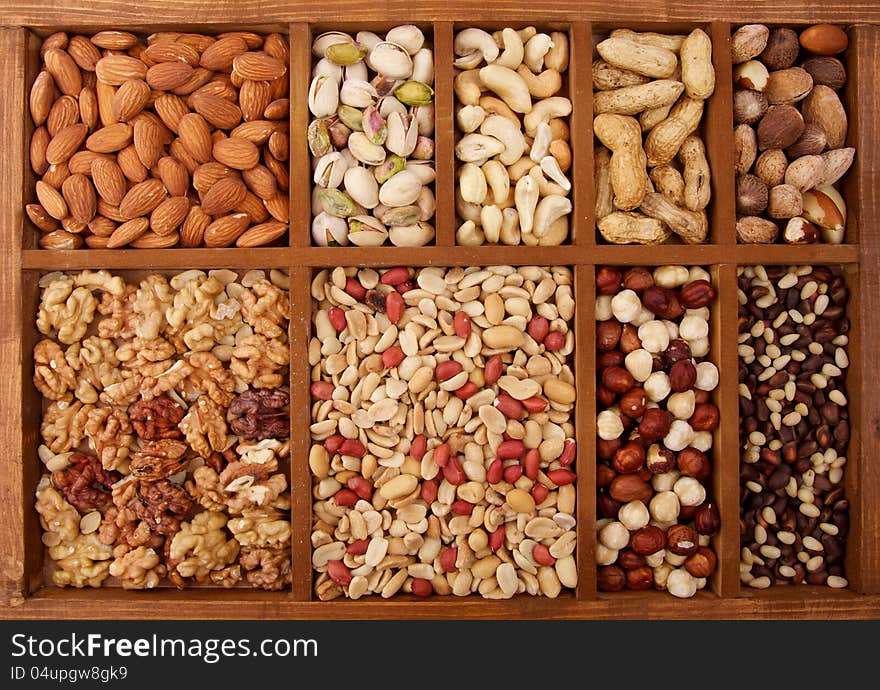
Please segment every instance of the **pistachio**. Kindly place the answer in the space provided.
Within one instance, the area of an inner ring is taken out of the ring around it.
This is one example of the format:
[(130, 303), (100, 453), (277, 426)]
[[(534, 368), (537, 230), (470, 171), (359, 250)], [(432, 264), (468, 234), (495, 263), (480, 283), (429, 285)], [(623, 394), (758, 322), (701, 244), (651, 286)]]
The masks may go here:
[(367, 60), (370, 67), (384, 77), (396, 79), (405, 79), (411, 76), (413, 68), (413, 61), (406, 49), (395, 43), (384, 41), (373, 47), (368, 54)]
[(363, 131), (362, 123), (363, 117), (362, 111), (352, 106), (345, 104), (341, 104), (338, 109), (337, 114), (341, 122), (352, 131)]
[(361, 119), (360, 128), (372, 143), (378, 145), (384, 144), (387, 136), (387, 128), (386, 123), (375, 106), (371, 105), (364, 109)]
[(378, 182), (372, 173), (366, 168), (359, 166), (349, 167), (345, 172), (343, 183), (346, 191), (353, 200), (360, 205), (368, 209), (375, 208), (379, 202), (378, 192), (379, 188)]
[(409, 116), (396, 112), (392, 112), (388, 118), (387, 123), (387, 135), (385, 145), (387, 149), (393, 153), (403, 157), (409, 156), (414, 151), (418, 138), (418, 128)]
[(393, 91), (395, 97), (403, 103), (412, 106), (427, 105), (433, 102), (434, 91), (429, 85), (415, 80), (408, 80), (404, 82)]
[(321, 212), (313, 219), (312, 226), (312, 236), (316, 244), (320, 246), (324, 246), (347, 245), (347, 226), (345, 220), (341, 218), (330, 214), (326, 212)]
[(321, 187), (328, 188), (334, 188), (339, 186), (342, 182), (344, 176), (349, 167), (348, 163), (344, 156), (338, 152), (331, 152), (321, 157), (318, 161), (314, 174), (314, 182)]
[(375, 87), (367, 81), (353, 79), (344, 81), (339, 91), (339, 99), (347, 105), (358, 108), (365, 108), (379, 99), (379, 95)]
[(374, 169), (374, 175), (379, 183), (382, 184), (405, 168), (406, 162), (404, 158), (395, 154), (390, 154), (381, 165), (377, 165)]
[(383, 163), (386, 156), (386, 152), (384, 148), (374, 143), (362, 132), (353, 132), (348, 139), (348, 149), (355, 158), (362, 163), (369, 165), (379, 165)]
[(338, 189), (325, 189), (319, 191), (319, 198), (328, 214), (341, 218), (345, 218), (363, 213), (364, 209), (356, 203), (344, 192)]
[(309, 148), (312, 155), (318, 157), (322, 156), (329, 152), (331, 144), (328, 128), (325, 120), (321, 119), (315, 119), (310, 124), (307, 132), (307, 136)]
[(394, 227), (399, 226), (411, 226), (416, 225), (419, 221), (420, 212), (418, 207), (413, 205), (394, 207), (388, 208), (378, 215), (379, 220), (386, 225)]
[(368, 51), (354, 43), (346, 42), (332, 43), (325, 49), (324, 56), (333, 63), (340, 66), (346, 66), (353, 65), (361, 61)]
[(420, 180), (415, 174), (409, 171), (404, 170), (392, 177), (381, 186), (379, 190), (379, 201), (386, 206), (395, 207), (399, 207), (412, 205), (416, 200), (422, 187)]
[(312, 80), (309, 91), (308, 98), (308, 103), (310, 111), (318, 118), (330, 116), (335, 114), (339, 103), (339, 90), (337, 82), (328, 77), (322, 76), (317, 76)]

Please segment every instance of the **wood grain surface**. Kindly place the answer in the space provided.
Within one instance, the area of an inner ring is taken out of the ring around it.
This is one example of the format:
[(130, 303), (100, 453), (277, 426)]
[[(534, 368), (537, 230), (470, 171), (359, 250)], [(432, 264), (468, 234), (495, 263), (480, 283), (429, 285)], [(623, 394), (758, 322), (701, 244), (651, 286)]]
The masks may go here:
[[(5, 159), (0, 174), (0, 297), (6, 319), (0, 341), (0, 444), (9, 451), (0, 472), (0, 501), (11, 507), (0, 527), (0, 618), (837, 618), (878, 618), (880, 612), (880, 475), (871, 464), (880, 456), (880, 397), (876, 393), (880, 300), (880, 94), (876, 88), (876, 65), (880, 63), (879, 2), (764, 2), (749, 0), (721, 5), (704, 1), (645, 0), (624, 6), (597, 0), (529, 3), (491, 0), (468, 4), (462, 0), (308, 2), (244, 0), (192, 1), (1, 2), (0, 66), (6, 79), (0, 110), (4, 124), (0, 144)], [(575, 277), (575, 366), (578, 400), (574, 414), (578, 447), (578, 589), (555, 600), (519, 596), (507, 602), (483, 601), (480, 597), (343, 601), (313, 602), (311, 561), (311, 478), (308, 470), (310, 282), (314, 269), (337, 266), (494, 265), (572, 265)], [(40, 469), (36, 456), (39, 398), (30, 381), (38, 275), (53, 269), (144, 269), (277, 267), (291, 271), (291, 469), (293, 586), (286, 593), (204, 589), (125, 592), (114, 588), (80, 591), (43, 586), (40, 530), (31, 497)], [(25, 155), (30, 130), (26, 115), (27, 91), (38, 67), (35, 57), (40, 36), (61, 28), (86, 31), (120, 27), (144, 34), (159, 28), (217, 32), (237, 28), (286, 31), (291, 41), (290, 242), (284, 247), (248, 249), (101, 250), (54, 252), (35, 250), (35, 235), (23, 222), (22, 201), (33, 196), (33, 179)], [(657, 592), (605, 595), (595, 589), (595, 359), (594, 266), (607, 263), (621, 266), (675, 264), (706, 266), (720, 290), (712, 315), (712, 358), (721, 370), (721, 387), (715, 394), (722, 421), (715, 440), (713, 490), (724, 520), (715, 541), (720, 567), (709, 588), (690, 601)], [(759, 592), (739, 587), (737, 330), (736, 265), (749, 264), (828, 264), (842, 267), (852, 293), (849, 392), (853, 434), (846, 481), (853, 507), (847, 566), (852, 586), (849, 592), (809, 587), (781, 587)], [(329, 28), (388, 28), (392, 22), (417, 22), (433, 40), (436, 60), (437, 239), (432, 247), (311, 248), (311, 166), (305, 131), (310, 117), (305, 98), (311, 66), (310, 37)], [(468, 25), (494, 26), (531, 24), (568, 31), (573, 48), (567, 88), (575, 106), (571, 120), (574, 167), (571, 247), (454, 247), (454, 104), (451, 48), (454, 32)], [(730, 60), (728, 51), (731, 25), (756, 22), (797, 24), (826, 21), (849, 25), (851, 48), (846, 59), (851, 81), (844, 94), (850, 118), (849, 144), (859, 149), (844, 190), (850, 209), (847, 245), (777, 246), (736, 245), (735, 232)], [(718, 83), (703, 124), (713, 176), (710, 245), (645, 247), (597, 244), (594, 226), (591, 56), (593, 37), (618, 26), (680, 32), (700, 24), (712, 35)]]

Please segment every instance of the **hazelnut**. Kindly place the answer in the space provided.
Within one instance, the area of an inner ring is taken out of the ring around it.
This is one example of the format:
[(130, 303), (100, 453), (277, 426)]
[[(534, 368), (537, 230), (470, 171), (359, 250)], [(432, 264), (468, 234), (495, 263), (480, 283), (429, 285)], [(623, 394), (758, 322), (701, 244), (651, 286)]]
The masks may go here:
[(616, 394), (608, 389), (600, 383), (597, 387), (597, 400), (603, 407), (609, 407), (613, 405), (616, 399)]
[(651, 444), (659, 440), (668, 434), (671, 424), (671, 418), (668, 412), (659, 408), (650, 408), (645, 410), (641, 420), (638, 426), (638, 432), (640, 439), (643, 444)]
[(622, 332), (622, 328), (621, 324), (613, 320), (608, 320), (597, 323), (596, 330), (596, 345), (599, 350), (612, 350), (617, 347)]
[[(708, 316), (704, 316), (690, 313), (683, 318), (679, 324), (679, 336), (689, 342), (708, 337)], [(694, 348), (691, 344), (692, 352)]]
[(644, 382), (651, 375), (654, 361), (650, 353), (643, 349), (638, 349), (626, 355), (624, 362), (626, 368), (632, 375), (635, 381)]
[(770, 76), (767, 67), (761, 62), (757, 60), (749, 60), (735, 66), (733, 72), (733, 80), (735, 85), (741, 88), (762, 92), (767, 88)]
[(646, 466), (653, 474), (660, 474), (668, 472), (676, 468), (676, 455), (671, 451), (658, 445), (660, 444), (653, 443), (649, 447), (646, 456)]
[(598, 533), (598, 541), (609, 549), (618, 550), (625, 548), (630, 540), (630, 536), (629, 532), (623, 524), (617, 521), (612, 521), (600, 529)]
[(626, 271), (623, 277), (623, 288), (630, 290), (640, 294), (650, 287), (654, 285), (654, 280), (650, 272), (649, 273), (645, 268), (632, 268)]
[(669, 431), (663, 440), (663, 444), (670, 450), (674, 452), (678, 452), (682, 450), (690, 444), (693, 438), (694, 434), (693, 430), (686, 421), (676, 419), (672, 423)]
[[(599, 438), (597, 441), (597, 455), (604, 460), (611, 460), (616, 450), (622, 446), (622, 440), (618, 438), (607, 440)], [(612, 470), (612, 475), (608, 480), (609, 484), (614, 475)]]
[(800, 50), (800, 46), (797, 33), (789, 28), (774, 28), (770, 33), (766, 46), (759, 56), (760, 61), (770, 70), (778, 70), (785, 69), (794, 65)]
[(682, 568), (677, 568), (668, 575), (666, 582), (667, 591), (674, 596), (681, 598), (688, 598), (694, 596), (697, 590), (697, 580), (688, 572)]
[(597, 417), (597, 432), (600, 438), (607, 440), (616, 439), (623, 433), (624, 427), (620, 415), (610, 410), (603, 410)]
[(647, 566), (643, 566), (633, 570), (626, 571), (626, 587), (632, 590), (644, 590), (652, 588), (653, 584), (653, 569)]
[(622, 279), (621, 273), (617, 268), (606, 266), (602, 266), (597, 270), (596, 281), (597, 291), (603, 295), (614, 295), (620, 290)]
[(663, 532), (660, 528), (653, 525), (647, 525), (633, 533), (630, 542), (631, 549), (638, 554), (645, 555), (653, 554), (663, 548), (666, 543), (666, 538)]
[(669, 378), (665, 372), (659, 371), (654, 371), (644, 383), (644, 388), (650, 400), (658, 403), (666, 398), (671, 391)]
[(695, 531), (686, 525), (674, 525), (667, 530), (666, 537), (666, 549), (677, 555), (688, 556), (696, 552), (699, 545), (698, 541), (698, 537)]
[(666, 327), (661, 321), (653, 320), (639, 326), (638, 332), (638, 336), (644, 349), (651, 354), (657, 354), (665, 351), (669, 344), (669, 332)]
[(654, 588), (662, 591), (666, 589), (669, 574), (675, 569), (667, 563), (661, 563), (653, 567), (654, 581)]
[(772, 106), (761, 120), (757, 129), (759, 150), (774, 149), (784, 149), (792, 145), (800, 138), (805, 128), (804, 118), (795, 106), (783, 105)]
[(719, 373), (715, 363), (704, 361), (696, 364), (696, 376), (695, 387), (703, 391), (709, 391), (713, 390), (718, 386), (719, 380)]
[(694, 386), (697, 376), (697, 370), (692, 360), (680, 360), (674, 363), (670, 369), (669, 378), (671, 389), (676, 392), (682, 392), (688, 390)]
[(622, 506), (619, 511), (618, 516), (619, 521), (630, 531), (634, 531), (646, 526), (650, 520), (650, 516), (647, 506), (641, 501), (632, 501)]
[[(699, 431), (695, 432), (690, 445), (700, 451), (706, 452), (712, 448), (713, 444), (713, 436), (711, 431)], [(689, 420), (690, 423), (693, 420)]]
[[(614, 518), (618, 513), (621, 504), (613, 499), (606, 493), (604, 491), (599, 493), (597, 500), (597, 512), (600, 518)], [(616, 559), (613, 559), (609, 562), (612, 562)]]
[(622, 503), (627, 503), (634, 500), (649, 501), (653, 493), (653, 488), (636, 474), (626, 474), (617, 476), (611, 483), (609, 487), (609, 494), (613, 499)]
[(615, 366), (604, 369), (601, 376), (602, 385), (614, 393), (619, 394), (626, 392), (634, 386), (634, 379), (627, 369)]
[(701, 279), (692, 281), (682, 287), (678, 298), (681, 304), (687, 309), (695, 309), (709, 306), (717, 294), (711, 284), (706, 280)]
[(735, 90), (733, 102), (733, 109), (734, 123), (738, 125), (742, 124), (751, 125), (757, 123), (766, 112), (769, 106), (768, 101), (765, 95), (758, 91), (749, 89)]
[(705, 578), (710, 576), (716, 568), (717, 560), (715, 553), (709, 548), (701, 545), (693, 554), (689, 556), (684, 566), (689, 573), (696, 578)]
[(623, 590), (626, 584), (626, 575), (622, 569), (613, 565), (608, 565), (600, 568), (597, 573), (597, 586), (600, 591), (609, 592), (615, 592)]
[(656, 474), (651, 478), (651, 484), (655, 492), (672, 491), (675, 483), (680, 478), (680, 474), (677, 469), (673, 469), (664, 473)]
[(694, 514), (699, 506), (693, 505), (687, 505), (681, 504), (680, 508), (679, 521), (683, 523), (687, 523), (692, 521)]
[(783, 183), (786, 170), (788, 166), (788, 161), (784, 152), (779, 149), (769, 149), (761, 154), (755, 163), (755, 174), (759, 177), (770, 187)]
[(645, 458), (645, 452), (643, 447), (638, 441), (630, 441), (621, 447), (615, 454), (612, 463), (613, 469), (622, 474), (629, 474), (638, 472), (644, 464)]
[(679, 287), (688, 281), (689, 273), (687, 267), (679, 265), (664, 265), (655, 269), (652, 275), (655, 284), (661, 287), (672, 289)]
[(819, 238), (819, 232), (817, 227), (802, 217), (794, 217), (789, 220), (783, 232), (783, 241), (788, 244), (809, 244), (816, 243)]
[(634, 320), (639, 314), (642, 308), (641, 302), (637, 294), (633, 290), (625, 289), (612, 297), (612, 311), (615, 318), (622, 323), (628, 323)]
[(625, 570), (634, 570), (645, 565), (645, 557), (629, 549), (627, 549), (620, 552), (618, 556), (617, 564)]
[(736, 184), (736, 209), (739, 214), (746, 215), (755, 215), (759, 214), (765, 210), (768, 204), (769, 194), (767, 185), (758, 176), (751, 174), (746, 174), (738, 176)]
[(693, 518), (694, 526), (697, 532), (702, 535), (714, 535), (720, 527), (720, 518), (718, 510), (716, 506), (713, 502), (706, 502), (699, 506), (694, 513)]
[(809, 155), (816, 155), (822, 153), (826, 146), (826, 134), (824, 128), (819, 124), (815, 122), (806, 123), (804, 131), (800, 137), (794, 144), (787, 148), (785, 152), (789, 159), (794, 160), (802, 156)]
[(641, 326), (637, 328), (631, 323), (623, 326), (619, 343), (619, 347), (622, 352), (626, 354), (642, 348), (642, 343), (639, 337)]
[(635, 386), (625, 393), (621, 398), (619, 402), (619, 408), (622, 413), (628, 417), (635, 419), (643, 416), (647, 405), (647, 396), (642, 388)]
[(770, 191), (770, 197), (767, 211), (769, 216), (773, 218), (786, 219), (797, 216), (803, 211), (803, 201), (801, 193), (796, 186), (788, 184), (774, 186)]
[(692, 415), (695, 408), (695, 397), (692, 390), (688, 390), (671, 394), (667, 400), (667, 410), (677, 419), (688, 421)]
[(709, 403), (700, 403), (695, 405), (693, 413), (688, 421), (691, 426), (696, 432), (705, 431), (713, 431), (718, 427), (719, 421), (719, 411), (716, 405)]
[(678, 519), (680, 511), (680, 504), (677, 495), (671, 491), (664, 491), (656, 494), (651, 500), (649, 506), (649, 511), (653, 519), (658, 522), (667, 523), (674, 522)]
[(598, 543), (596, 549), (596, 556), (597, 564), (601, 566), (609, 565), (615, 563), (618, 557), (618, 550), (608, 548), (601, 543)]
[(708, 458), (705, 453), (689, 446), (680, 451), (677, 457), (677, 466), (682, 475), (689, 476), (694, 478), (702, 482), (707, 480), (711, 474), (711, 465)]
[(683, 508), (689, 506), (697, 506), (703, 503), (706, 497), (706, 491), (702, 484), (694, 478), (683, 476), (676, 480), (672, 490), (676, 493)]
[(609, 320), (613, 317), (612, 308), (612, 296), (606, 295), (599, 295), (596, 297), (594, 310), (596, 321), (605, 321)]
[(691, 349), (687, 341), (677, 338), (670, 341), (665, 353), (665, 360), (668, 366), (672, 366), (677, 362), (683, 360), (689, 360), (692, 356)]
[(597, 465), (596, 480), (596, 486), (600, 488), (608, 486), (617, 474), (608, 466), (601, 463)]
[(645, 556), (645, 560), (646, 564), (653, 568), (656, 568), (664, 564), (666, 552), (665, 549), (661, 549), (661, 550), (652, 554)]
[(621, 366), (624, 364), (625, 358), (624, 354), (615, 350), (609, 351), (602, 351), (597, 354), (596, 363), (597, 369), (600, 371), (608, 367), (615, 366)]
[(664, 319), (673, 319), (677, 318), (682, 314), (683, 310), (675, 293), (671, 290), (660, 287), (655, 285), (644, 292), (642, 298), (645, 308)]
[(815, 85), (825, 85), (837, 91), (844, 86), (846, 82), (846, 70), (843, 64), (839, 59), (828, 56), (821, 57), (813, 57), (803, 62), (801, 66), (810, 74)]

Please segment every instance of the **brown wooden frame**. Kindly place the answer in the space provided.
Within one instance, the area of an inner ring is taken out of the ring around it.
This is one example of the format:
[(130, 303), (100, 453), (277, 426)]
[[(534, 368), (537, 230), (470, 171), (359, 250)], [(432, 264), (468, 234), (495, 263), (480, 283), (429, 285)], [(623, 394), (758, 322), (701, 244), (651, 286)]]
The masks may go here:
[[(600, 0), (561, 0), (524, 3), (511, 0), (431, 0), (339, 1), (250, 0), (106, 2), (95, 8), (68, 0), (1, 1), (0, 71), (5, 77), (0, 105), (0, 152), (0, 298), (5, 319), (0, 347), (0, 448), (7, 450), (0, 466), (0, 505), (7, 507), (0, 529), (0, 618), (67, 619), (142, 618), (875, 618), (880, 614), (880, 472), (868, 465), (880, 456), (880, 398), (873, 389), (880, 358), (871, 344), (880, 341), (880, 122), (880, 99), (874, 66), (880, 63), (880, 6), (870, 0), (779, 3), (749, 0), (719, 6), (707, 0), (642, 0), (626, 8)], [(575, 275), (578, 468), (578, 591), (554, 600), (523, 595), (507, 601), (447, 597), (319, 602), (312, 595), (309, 534), (311, 483), (307, 465), (309, 392), (305, 366), (310, 308), (309, 279), (316, 268), (340, 265), (481, 265), (503, 263), (573, 266)], [(39, 398), (30, 381), (38, 275), (51, 269), (141, 269), (147, 260), (153, 269), (277, 267), (291, 271), (292, 506), (294, 583), (288, 593), (203, 589), (130, 592), (115, 588), (76, 590), (42, 586), (42, 551), (32, 497), (40, 467), (36, 456)], [(37, 37), (58, 29), (88, 31), (123, 27), (144, 34), (160, 28), (214, 32), (243, 27), (285, 31), (291, 41), (291, 229), (289, 246), (267, 249), (82, 250), (71, 252), (38, 251), (22, 208), (34, 189), (28, 161), (27, 93), (37, 67)], [(716, 443), (714, 487), (724, 522), (717, 543), (721, 565), (708, 590), (687, 601), (657, 592), (605, 595), (595, 591), (594, 334), (594, 269), (601, 263), (624, 265), (677, 263), (710, 267), (720, 291), (713, 313), (713, 357), (721, 368), (721, 385), (717, 393), (722, 422)], [(740, 586), (738, 516), (739, 466), (737, 420), (736, 265), (804, 263), (840, 265), (851, 289), (849, 313), (853, 323), (848, 390), (853, 433), (845, 477), (853, 514), (847, 561), (850, 589), (778, 587), (758, 592)], [(438, 227), (436, 245), (420, 248), (318, 248), (310, 246), (309, 169), (305, 135), (309, 116), (304, 100), (310, 66), (309, 37), (313, 26), (331, 26), (341, 17), (380, 29), (393, 19), (432, 26), (436, 58)], [(452, 45), (453, 27), (468, 24), (500, 25), (499, 16), (507, 23), (566, 28), (573, 39), (570, 87), (574, 105), (572, 146), (577, 163), (571, 247), (454, 247)], [(711, 31), (718, 86), (705, 123), (714, 180), (711, 245), (644, 247), (598, 244), (593, 226), (590, 62), (593, 26), (676, 30), (699, 25)], [(736, 244), (734, 227), (731, 71), (728, 46), (731, 26), (754, 22), (802, 25), (821, 21), (847, 25), (850, 36), (846, 103), (850, 119), (849, 143), (858, 149), (844, 192), (851, 211), (846, 245), (758, 246)]]

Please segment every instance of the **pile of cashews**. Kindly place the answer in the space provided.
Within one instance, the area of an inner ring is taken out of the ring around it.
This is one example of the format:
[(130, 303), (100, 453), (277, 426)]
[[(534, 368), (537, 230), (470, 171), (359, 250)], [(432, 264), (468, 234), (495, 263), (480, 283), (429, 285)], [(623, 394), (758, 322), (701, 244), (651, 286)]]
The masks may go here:
[(457, 244), (473, 246), (487, 244), (546, 246), (563, 244), (569, 234), (569, 217), (572, 211), (569, 172), (572, 160), (567, 119), (573, 109), (570, 98), (559, 95), (569, 60), (569, 40), (564, 32), (539, 33), (533, 26), (518, 30), (507, 28), (492, 34), (477, 28), (465, 28), (454, 37), (455, 68), (456, 124), (462, 134), (454, 149), (460, 164), (457, 171), (456, 208), (458, 217)]

